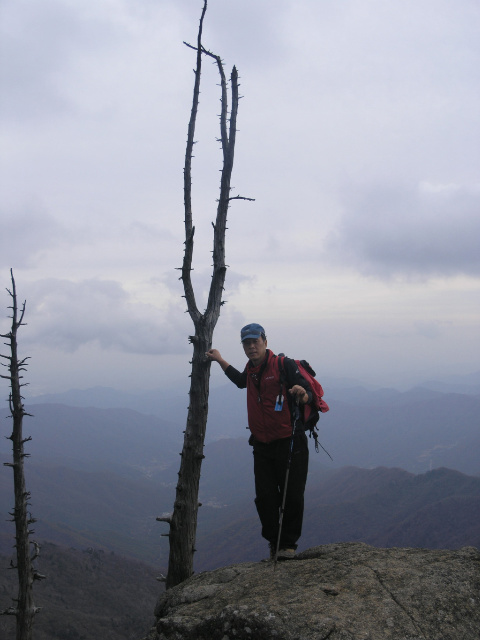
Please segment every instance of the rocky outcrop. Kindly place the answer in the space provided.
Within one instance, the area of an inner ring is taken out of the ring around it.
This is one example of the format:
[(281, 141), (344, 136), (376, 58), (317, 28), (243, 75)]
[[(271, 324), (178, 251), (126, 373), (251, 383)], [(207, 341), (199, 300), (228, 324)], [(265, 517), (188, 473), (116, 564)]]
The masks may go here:
[(342, 543), (316, 547), (299, 554), (296, 559), (278, 563), (275, 570), (271, 562), (244, 563), (196, 575), (161, 596), (156, 607), (156, 624), (144, 640), (265, 640), (388, 640), (480, 640), (480, 551), (470, 546), (456, 551), (415, 549), (378, 549), (359, 543)]

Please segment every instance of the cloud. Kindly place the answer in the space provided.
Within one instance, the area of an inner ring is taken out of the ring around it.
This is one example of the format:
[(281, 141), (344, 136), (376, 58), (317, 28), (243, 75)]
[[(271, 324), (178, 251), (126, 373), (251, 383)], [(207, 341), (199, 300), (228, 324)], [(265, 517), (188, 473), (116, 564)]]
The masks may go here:
[(19, 205), (11, 208), (0, 210), (0, 267), (7, 267), (22, 268), (35, 266), (46, 251), (59, 243), (68, 239), (69, 234), (39, 203), (33, 202), (29, 204)]
[(27, 288), (26, 321), (29, 325), (25, 335), (27, 342), (67, 352), (74, 352), (81, 346), (94, 343), (102, 350), (112, 349), (135, 354), (169, 354), (184, 353), (187, 349), (186, 337), (188, 328), (178, 304), (169, 300), (162, 308), (136, 300), (134, 295), (129, 293), (116, 281), (87, 280), (75, 283), (67, 280), (48, 279), (31, 283)]
[[(179, 37), (176, 27), (182, 24), (182, 12), (172, 1), (127, 3), (121, 0), (73, 2), (61, 0), (41, 0), (34, 3), (5, 0), (2, 4), (2, 19), (0, 27), (2, 59), (9, 62), (1, 67), (0, 81), (3, 87), (9, 87), (2, 97), (2, 115), (13, 121), (52, 119), (67, 115), (70, 109), (83, 110), (85, 115), (99, 110), (99, 106), (112, 108), (112, 99), (120, 88), (125, 92), (125, 76), (132, 78), (134, 72), (141, 83), (145, 78), (145, 65), (139, 66), (138, 56), (144, 55), (144, 46), (139, 46), (139, 40), (152, 44), (154, 37), (160, 49), (171, 38)], [(86, 81), (90, 91), (86, 93)]]
[(432, 322), (427, 322), (423, 321), (414, 323), (414, 327), (419, 336), (423, 336), (429, 339), (435, 339), (439, 336), (441, 332), (441, 328), (440, 323), (431, 321)]
[[(359, 342), (358, 316), (367, 324), (378, 318), (399, 318), (399, 332), (415, 326), (419, 339), (458, 360), (474, 361), (471, 344), (453, 354), (454, 328), (447, 334), (447, 319), (462, 337), (479, 324), (475, 302), (478, 291), (478, 190), (473, 185), (478, 179), (479, 46), (477, 2), (446, 0), (326, 3), (315, 0), (279, 0), (275, 2), (210, 0), (205, 25), (203, 44), (223, 57), (227, 75), (234, 63), (240, 72), (242, 94), (232, 188), (256, 202), (231, 202), (226, 243), (227, 279), (218, 336), (238, 342), (238, 327), (253, 319), (278, 322), (279, 337), (301, 317), (308, 316), (313, 336), (321, 316), (332, 318), (331, 361), (334, 365), (346, 335), (352, 340), (343, 360), (347, 369)], [(183, 167), (187, 124), (191, 106), (195, 53), (182, 43), (195, 40), (203, 0), (81, 0), (3, 0), (0, 29), (2, 102), (0, 253), (7, 286), (9, 267), (13, 266), (19, 291), (27, 294), (28, 337), (45, 340), (45, 358), (64, 384), (98, 353), (105, 371), (122, 371), (121, 361), (142, 362), (131, 376), (138, 382), (154, 359), (147, 354), (185, 350), (192, 329), (178, 276), (183, 254)], [(222, 158), (218, 143), (219, 80), (216, 66), (205, 60), (193, 168), (193, 214), (196, 227), (193, 276), (200, 310), (205, 307), (211, 275), (212, 231)], [(376, 349), (373, 337), (365, 362)], [(170, 355), (160, 360), (181, 360), (183, 356)]]
[[(206, 306), (211, 285), (212, 273), (212, 268), (194, 269), (192, 272), (192, 281), (197, 307), (202, 313)], [(251, 276), (245, 275), (229, 268), (226, 273), (225, 285), (223, 295), (223, 302), (228, 304), (230, 300), (238, 294), (244, 284), (251, 284), (255, 279)], [(183, 285), (180, 279), (180, 270), (168, 270), (160, 280), (167, 288), (172, 297), (180, 299), (184, 294)], [(182, 310), (186, 310), (186, 303), (183, 301), (181, 305)], [(230, 307), (228, 306), (229, 311), (230, 314)]]
[[(2, 65), (0, 79), (3, 87), (9, 86), (9, 90), (2, 101), (2, 115), (12, 120), (51, 118), (67, 112), (69, 108), (69, 98), (64, 93), (60, 80), (72, 65), (80, 50), (88, 45), (91, 55), (111, 44), (114, 31), (106, 20), (102, 25), (99, 18), (87, 9), (81, 10), (81, 4), (76, 7), (71, 3), (48, 0), (38, 3), (3, 3), (2, 12), (2, 57), (9, 62)], [(25, 42), (30, 43), (27, 48)]]
[(412, 187), (388, 186), (351, 188), (344, 201), (344, 211), (336, 231), (330, 239), (329, 255), (339, 255), (341, 260), (358, 269), (364, 274), (380, 277), (450, 277), (461, 275), (476, 277), (480, 276), (480, 188), (454, 185), (433, 185), (425, 183)]

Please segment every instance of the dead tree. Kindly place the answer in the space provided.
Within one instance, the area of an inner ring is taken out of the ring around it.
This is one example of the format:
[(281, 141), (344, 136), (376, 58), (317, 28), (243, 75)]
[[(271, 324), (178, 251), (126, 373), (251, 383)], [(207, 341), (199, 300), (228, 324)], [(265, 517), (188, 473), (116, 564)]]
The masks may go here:
[[(208, 411), (210, 364), (205, 357), (205, 352), (211, 348), (214, 329), (219, 318), (226, 272), (225, 255), (225, 237), (228, 207), (232, 199), (252, 199), (239, 196), (230, 197), (230, 181), (233, 167), (238, 103), (238, 72), (234, 66), (230, 76), (231, 106), (229, 121), (228, 114), (227, 83), (221, 58), (204, 48), (202, 44), (202, 29), (208, 1), (205, 0), (200, 20), (196, 47), (186, 44), (197, 52), (193, 98), (187, 138), (184, 172), (185, 244), (183, 264), (181, 274), (188, 311), (193, 322), (195, 332), (189, 339), (193, 346), (193, 352), (188, 413), (173, 513), (170, 517), (157, 519), (168, 523), (170, 548), (168, 571), (166, 582), (167, 589), (183, 581), (192, 575), (197, 523), (199, 484)], [(202, 314), (197, 305), (191, 277), (195, 227), (192, 218), (191, 179), (192, 154), (199, 98), (202, 60), (203, 55), (213, 58), (219, 70), (221, 91), (220, 140), (223, 156), (223, 167), (221, 173), (220, 192), (215, 223), (213, 223), (213, 272), (206, 309)]]
[(14, 494), (15, 506), (11, 514), (16, 529), (15, 542), (17, 564), (11, 563), (11, 569), (17, 569), (18, 577), (18, 597), (14, 599), (15, 605), (1, 612), (2, 615), (16, 615), (16, 640), (32, 640), (34, 616), (40, 609), (34, 605), (33, 592), (33, 582), (44, 577), (35, 568), (35, 561), (39, 553), (39, 545), (34, 541), (30, 541), (30, 535), (34, 533), (30, 528), (35, 520), (28, 511), (30, 494), (26, 489), (24, 470), (24, 459), (30, 455), (24, 452), (24, 444), (32, 439), (23, 437), (23, 417), (30, 415), (25, 411), (21, 389), (23, 385), (21, 372), (25, 371), (27, 358), (18, 360), (17, 331), (23, 324), (26, 303), (24, 301), (20, 311), (18, 306), (15, 281), (11, 270), (12, 290), (7, 289), (12, 301), (12, 321), (10, 333), (0, 335), (8, 340), (7, 344), (10, 349), (10, 355), (0, 355), (9, 364), (1, 363), (9, 369), (9, 374), (0, 376), (10, 381), (9, 406), (13, 424), (12, 433), (9, 437), (13, 446), (13, 463), (3, 463), (12, 468), (14, 477)]

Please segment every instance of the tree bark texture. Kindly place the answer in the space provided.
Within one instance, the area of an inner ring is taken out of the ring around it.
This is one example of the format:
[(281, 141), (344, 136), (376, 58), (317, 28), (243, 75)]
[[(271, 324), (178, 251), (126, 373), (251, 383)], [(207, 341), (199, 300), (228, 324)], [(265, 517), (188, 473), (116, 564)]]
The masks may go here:
[[(25, 301), (20, 312), (18, 308), (15, 281), (11, 271), (12, 290), (8, 292), (12, 299), (12, 323), (10, 333), (1, 336), (7, 339), (10, 350), (10, 356), (0, 356), (8, 361), (9, 375), (0, 376), (9, 380), (11, 389), (9, 399), (9, 405), (13, 424), (12, 433), (9, 438), (12, 442), (13, 448), (13, 463), (4, 463), (13, 468), (15, 505), (13, 511), (10, 515), (15, 523), (15, 530), (18, 582), (18, 596), (15, 601), (16, 605), (2, 612), (1, 614), (16, 615), (16, 640), (31, 640), (32, 636), (34, 617), (39, 609), (35, 606), (33, 596), (33, 580), (43, 578), (34, 567), (34, 561), (38, 555), (39, 548), (36, 542), (30, 542), (29, 537), (33, 532), (30, 527), (35, 521), (28, 511), (30, 494), (26, 489), (24, 470), (24, 459), (30, 455), (24, 452), (24, 444), (32, 438), (23, 438), (23, 417), (29, 414), (25, 411), (21, 394), (22, 378), (21, 372), (25, 371), (27, 358), (18, 360), (17, 331), (22, 326), (25, 309)], [(35, 548), (32, 555), (31, 544)]]
[[(214, 329), (219, 318), (226, 272), (225, 257), (225, 238), (227, 215), (230, 199), (230, 183), (233, 166), (238, 104), (238, 76), (235, 66), (232, 71), (230, 80), (232, 105), (228, 122), (227, 84), (221, 59), (203, 47), (201, 37), (207, 4), (205, 0), (200, 21), (196, 48), (197, 57), (191, 114), (189, 122), (184, 171), (185, 239), (185, 249), (181, 274), (188, 311), (194, 324), (195, 334), (189, 338), (193, 346), (193, 353), (188, 413), (173, 513), (167, 520), (170, 526), (169, 535), (170, 551), (166, 587), (171, 588), (193, 575), (193, 561), (197, 523), (199, 485), (208, 411), (210, 364), (205, 357), (205, 352), (211, 348)], [(220, 191), (214, 228), (213, 259), (213, 270), (207, 305), (203, 314), (198, 309), (191, 277), (195, 227), (192, 219), (191, 174), (192, 155), (200, 89), (202, 55), (211, 56), (216, 62), (220, 76), (221, 92), (220, 137), (223, 154), (223, 166), (221, 174)]]

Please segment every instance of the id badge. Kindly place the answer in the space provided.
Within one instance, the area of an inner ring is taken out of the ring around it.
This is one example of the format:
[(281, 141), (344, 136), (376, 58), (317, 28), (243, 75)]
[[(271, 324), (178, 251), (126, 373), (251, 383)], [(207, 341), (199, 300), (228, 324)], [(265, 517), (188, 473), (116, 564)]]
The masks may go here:
[(278, 395), (276, 401), (275, 407), (275, 411), (282, 411), (283, 407), (283, 403), (284, 399), (283, 395)]

